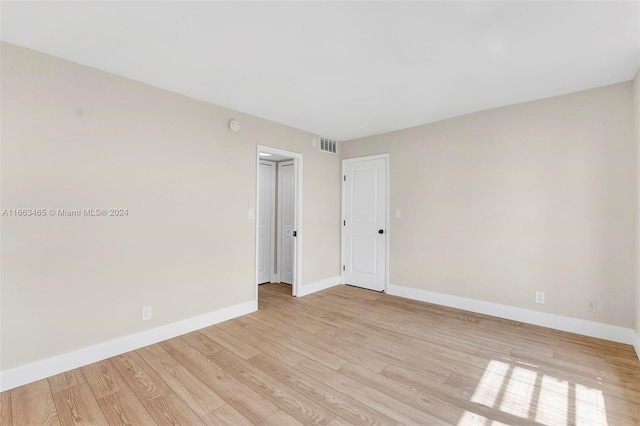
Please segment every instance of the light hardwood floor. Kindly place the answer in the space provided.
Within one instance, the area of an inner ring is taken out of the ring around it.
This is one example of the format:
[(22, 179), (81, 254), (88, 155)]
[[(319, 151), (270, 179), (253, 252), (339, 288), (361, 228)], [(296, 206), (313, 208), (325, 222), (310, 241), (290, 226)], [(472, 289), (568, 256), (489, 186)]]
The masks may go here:
[(269, 284), (260, 286), (258, 312), (21, 387), (0, 394), (0, 425), (77, 424), (277, 425), (326, 424), (333, 426), (352, 424), (486, 425), (517, 424), (571, 425), (640, 425), (640, 363), (630, 346), (403, 299), (343, 285), (301, 298), (291, 298), (288, 285)]

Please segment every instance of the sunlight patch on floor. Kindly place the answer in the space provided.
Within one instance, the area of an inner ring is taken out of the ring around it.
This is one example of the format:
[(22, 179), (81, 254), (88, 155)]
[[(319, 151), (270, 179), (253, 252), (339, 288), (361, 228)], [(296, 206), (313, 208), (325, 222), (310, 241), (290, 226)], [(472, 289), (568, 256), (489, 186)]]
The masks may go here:
[(535, 421), (544, 425), (552, 426), (558, 424), (566, 425), (568, 420), (568, 395), (569, 385), (567, 381), (563, 381), (546, 375), (542, 377), (540, 392), (538, 400), (538, 408), (536, 411)]
[[(539, 373), (521, 365), (513, 366), (506, 362), (491, 360), (486, 368), (472, 396), (471, 401), (489, 408), (496, 409), (505, 415), (529, 420), (533, 423), (550, 426), (574, 424), (579, 425), (598, 425), (607, 426), (607, 420), (604, 396), (600, 390)], [(502, 424), (470, 411), (465, 411), (458, 424), (459, 426), (472, 425), (495, 426)]]
[(500, 410), (506, 413), (512, 414), (519, 417), (527, 418), (535, 384), (537, 375), (534, 371), (518, 367), (512, 369), (508, 384), (505, 392), (503, 400), (500, 406)]
[(472, 397), (471, 401), (491, 408), (494, 406), (495, 402), (501, 391), (501, 388), (506, 375), (511, 367), (507, 364), (499, 361), (492, 360), (486, 369)]
[(594, 424), (599, 425), (601, 424), (606, 425), (606, 411), (604, 405), (604, 398), (601, 391), (577, 384), (575, 386), (575, 394), (576, 424), (577, 426), (581, 425)]

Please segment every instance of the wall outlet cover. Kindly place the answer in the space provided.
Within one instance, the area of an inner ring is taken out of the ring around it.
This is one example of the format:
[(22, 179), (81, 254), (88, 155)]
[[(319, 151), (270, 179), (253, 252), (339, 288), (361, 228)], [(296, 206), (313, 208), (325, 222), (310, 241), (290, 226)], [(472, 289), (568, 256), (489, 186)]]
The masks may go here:
[(152, 307), (150, 306), (146, 306), (142, 308), (142, 321), (150, 320), (152, 317)]

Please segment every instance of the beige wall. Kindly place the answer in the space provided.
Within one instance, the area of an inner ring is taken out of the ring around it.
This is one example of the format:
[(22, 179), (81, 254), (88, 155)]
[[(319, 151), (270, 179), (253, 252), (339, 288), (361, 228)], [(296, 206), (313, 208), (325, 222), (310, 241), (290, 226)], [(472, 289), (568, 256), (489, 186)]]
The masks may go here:
[[(2, 208), (128, 208), (129, 216), (120, 218), (62, 217), (2, 218), (2, 353), (0, 369), (4, 370), (102, 342), (254, 299), (255, 224), (246, 214), (256, 192), (256, 144), (304, 153), (303, 225), (304, 229), (303, 285), (339, 275), (340, 157), (321, 153), (311, 146), (311, 134), (12, 45), (2, 44)], [(232, 116), (240, 121), (243, 129), (236, 135), (227, 131), (226, 124)], [(141, 306), (153, 305), (153, 320), (140, 322)]]
[[(628, 82), (553, 98), (481, 112), (436, 123), (342, 143), (343, 158), (390, 152), (390, 210), (401, 209), (402, 219), (390, 218), (390, 284), (442, 293), (632, 328), (634, 322), (634, 261), (635, 192), (636, 168), (634, 139), (632, 133), (632, 84)], [(535, 290), (546, 291), (546, 305), (534, 304)], [(599, 311), (594, 314), (586, 311), (588, 299), (597, 299)]]

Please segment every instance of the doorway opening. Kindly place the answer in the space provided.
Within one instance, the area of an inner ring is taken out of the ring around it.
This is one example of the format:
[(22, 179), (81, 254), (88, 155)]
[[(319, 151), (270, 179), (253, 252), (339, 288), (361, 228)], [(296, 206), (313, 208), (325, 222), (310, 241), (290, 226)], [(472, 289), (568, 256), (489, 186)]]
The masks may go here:
[(255, 270), (256, 292), (255, 297), (258, 298), (258, 286), (265, 285), (263, 289), (267, 288), (281, 292), (286, 292), (295, 297), (298, 293), (298, 286), (301, 281), (302, 225), (301, 219), (302, 193), (302, 154), (260, 145), (257, 148), (256, 230), (256, 261)]

